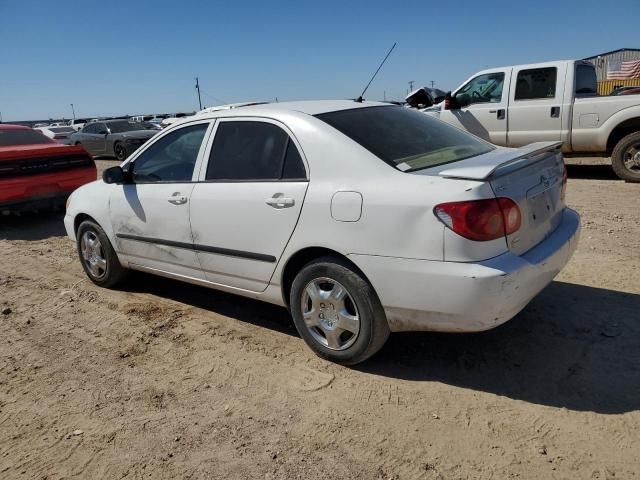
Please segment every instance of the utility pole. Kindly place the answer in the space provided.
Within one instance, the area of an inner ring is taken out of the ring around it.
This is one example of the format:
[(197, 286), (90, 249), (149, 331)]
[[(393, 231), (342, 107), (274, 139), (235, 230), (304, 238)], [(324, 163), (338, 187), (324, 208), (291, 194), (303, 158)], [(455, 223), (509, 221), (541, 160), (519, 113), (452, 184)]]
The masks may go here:
[(199, 109), (202, 110), (201, 96), (200, 93), (199, 80), (197, 76), (196, 78), (196, 83), (195, 87), (198, 93)]
[(74, 105), (72, 102), (70, 105), (72, 109), (73, 119), (74, 123), (75, 121), (75, 117), (76, 119), (75, 114)]
[(387, 102), (386, 101), (386, 90), (383, 90), (383, 101)]
[(407, 93), (411, 93), (413, 90), (413, 88), (415, 81), (414, 82), (413, 80), (408, 82), (409, 88), (409, 92)]
[(435, 83), (432, 79), (430, 82), (432, 90), (434, 87), (434, 83)]

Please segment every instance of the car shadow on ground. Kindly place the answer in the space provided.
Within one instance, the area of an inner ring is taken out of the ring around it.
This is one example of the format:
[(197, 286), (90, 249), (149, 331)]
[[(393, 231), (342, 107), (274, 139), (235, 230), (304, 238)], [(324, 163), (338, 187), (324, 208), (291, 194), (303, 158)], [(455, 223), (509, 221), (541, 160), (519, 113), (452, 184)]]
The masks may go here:
[(578, 179), (607, 180), (615, 180), (622, 181), (614, 172), (610, 164), (608, 165), (588, 165), (566, 164), (567, 172), (569, 178)]
[(150, 294), (203, 309), (261, 327), (268, 328), (272, 330), (292, 336), (298, 336), (288, 311), (282, 307), (224, 292), (140, 272), (135, 272), (120, 288), (125, 291)]
[[(376, 356), (353, 368), (365, 373), (417, 382), (433, 381), (486, 392), (536, 404), (610, 414), (640, 410), (640, 295), (556, 281), (551, 284), (511, 321), (491, 331), (468, 334), (417, 332), (392, 334), (384, 348)], [(230, 294), (145, 274), (136, 274), (124, 286), (125, 290), (156, 295), (292, 336), (298, 336), (288, 312), (283, 308)]]
[(66, 235), (63, 220), (65, 212), (59, 211), (57, 212), (47, 212), (35, 213), (29, 212), (18, 215), (14, 214), (6, 216), (0, 216), (0, 240), (26, 240), (30, 241), (41, 240), (52, 237), (58, 237)]
[(513, 320), (491, 331), (472, 334), (405, 333), (392, 335), (381, 352), (357, 369), (376, 375), (416, 381), (435, 381), (543, 405), (610, 414), (640, 410), (640, 295), (554, 281)]

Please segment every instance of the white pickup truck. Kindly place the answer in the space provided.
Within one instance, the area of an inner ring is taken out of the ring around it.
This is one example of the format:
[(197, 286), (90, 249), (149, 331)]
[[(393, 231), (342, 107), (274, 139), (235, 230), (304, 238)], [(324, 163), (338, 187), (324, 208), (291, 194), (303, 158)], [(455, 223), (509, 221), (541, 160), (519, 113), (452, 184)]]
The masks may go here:
[(467, 130), (497, 145), (511, 147), (518, 147), (538, 141), (562, 141), (564, 154), (571, 154), (611, 156), (613, 169), (620, 178), (633, 182), (640, 182), (640, 95), (598, 96), (595, 69), (589, 62), (566, 60), (535, 64), (503, 67), (481, 71), (471, 77), (438, 104), (423, 111), (436, 115), (442, 120)]

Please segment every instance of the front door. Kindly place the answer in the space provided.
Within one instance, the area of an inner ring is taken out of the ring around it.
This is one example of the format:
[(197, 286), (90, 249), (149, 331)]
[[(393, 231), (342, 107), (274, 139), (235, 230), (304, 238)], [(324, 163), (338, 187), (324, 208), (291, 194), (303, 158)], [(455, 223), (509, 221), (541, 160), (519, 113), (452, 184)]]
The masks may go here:
[(509, 85), (510, 70), (482, 74), (472, 79), (454, 93), (452, 104), (457, 107), (449, 110), (441, 110), (440, 119), (456, 126), (497, 145), (505, 146), (507, 141), (508, 109), (508, 88), (504, 87)]
[(198, 279), (203, 277), (193, 245), (190, 226), (189, 209), (198, 165), (203, 154), (203, 145), (210, 121), (188, 124), (161, 136), (131, 161), (132, 182), (117, 187), (110, 197), (110, 218), (116, 238), (116, 249), (131, 264)]
[(263, 119), (223, 119), (218, 123), (206, 170), (202, 169), (201, 180), (195, 187), (191, 196), (191, 223), (196, 251), (208, 281), (218, 284), (258, 292), (265, 290), (298, 220), (308, 184), (305, 167), (298, 147), (293, 138), (281, 124)]

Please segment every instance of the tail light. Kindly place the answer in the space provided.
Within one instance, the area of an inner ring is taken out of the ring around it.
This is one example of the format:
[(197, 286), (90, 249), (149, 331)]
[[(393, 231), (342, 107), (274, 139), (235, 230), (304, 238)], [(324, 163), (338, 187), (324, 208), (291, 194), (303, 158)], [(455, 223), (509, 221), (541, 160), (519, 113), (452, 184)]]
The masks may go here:
[(566, 194), (566, 191), (568, 176), (566, 165), (563, 164), (563, 171), (561, 189), (561, 200), (564, 202)]
[(476, 241), (487, 241), (497, 239), (516, 232), (521, 227), (521, 213), (519, 208), (513, 200), (503, 197), (498, 198), (455, 202), (450, 202), (437, 205), (434, 209), (434, 213), (445, 225), (458, 234), (466, 238)]

